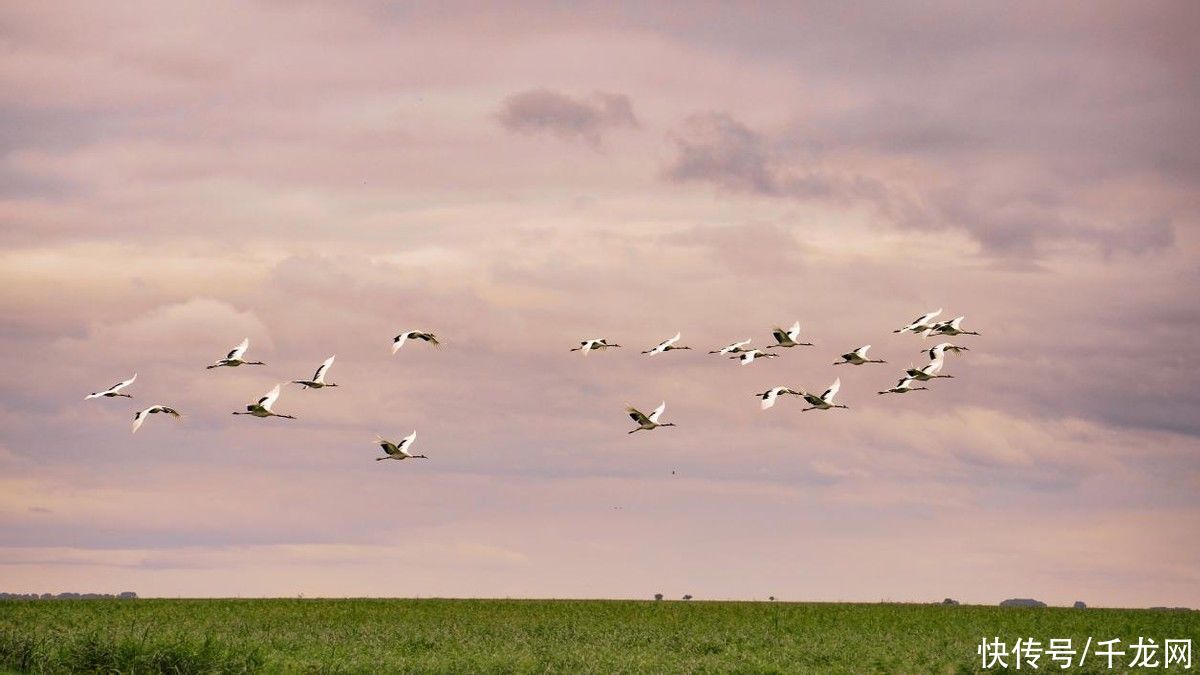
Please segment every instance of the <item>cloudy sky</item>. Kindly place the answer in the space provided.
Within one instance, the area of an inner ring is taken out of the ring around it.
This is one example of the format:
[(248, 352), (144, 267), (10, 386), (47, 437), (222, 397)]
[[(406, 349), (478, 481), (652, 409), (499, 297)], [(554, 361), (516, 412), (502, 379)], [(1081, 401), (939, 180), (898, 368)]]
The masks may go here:
[[(0, 591), (91, 591), (173, 596), (281, 595), (647, 597), (656, 592), (712, 598), (995, 602), (1012, 595), (1102, 605), (1200, 604), (1200, 384), (1196, 383), (1200, 244), (1200, 9), (1195, 3), (983, 3), (651, 4), (528, 3), (502, 12), (478, 5), (260, 2), (0, 4), (0, 350)], [(929, 392), (878, 397), (929, 343), (891, 330), (938, 306), (980, 332)], [(799, 319), (813, 346), (743, 368), (704, 352)], [(334, 390), (286, 388), (277, 406), (297, 421), (230, 416), (278, 382), (304, 377), (332, 353)], [(840, 373), (845, 410), (802, 413), (791, 399), (764, 414), (750, 395), (777, 384), (820, 391)], [(428, 461), (376, 463), (375, 433), (401, 437), (415, 428)], [(652, 408), (665, 398), (674, 428), (629, 436), (624, 404)], [(247, 335), (261, 368), (203, 369)], [(437, 331), (446, 344), (388, 353), (391, 336), (409, 327)], [(180, 422), (155, 417), (131, 437), (131, 412), (160, 401), (186, 413)], [(837, 354), (867, 342), (888, 365), (832, 368)], [(81, 398), (137, 371), (134, 400)], [(694, 350), (646, 358), (636, 353), (679, 331)], [(598, 335), (627, 347), (583, 358), (569, 347)]]

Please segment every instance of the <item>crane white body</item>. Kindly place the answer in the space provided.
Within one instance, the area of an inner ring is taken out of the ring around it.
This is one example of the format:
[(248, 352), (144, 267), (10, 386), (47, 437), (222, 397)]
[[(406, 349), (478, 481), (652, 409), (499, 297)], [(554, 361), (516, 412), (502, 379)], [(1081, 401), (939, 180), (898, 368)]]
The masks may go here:
[(339, 386), (335, 383), (327, 383), (324, 378), (327, 372), (335, 360), (335, 354), (324, 361), (317, 369), (311, 379), (292, 381), (292, 383), (299, 384), (304, 388), (320, 389), (326, 387), (334, 387)]
[(85, 400), (101, 397), (120, 397), (133, 398), (128, 394), (120, 393), (122, 389), (126, 388), (134, 382), (138, 376), (136, 372), (132, 377), (128, 379), (113, 385), (105, 390), (91, 393), (85, 396)]
[(666, 405), (664, 401), (647, 416), (635, 408), (631, 407), (626, 407), (626, 412), (634, 422), (638, 424), (638, 427), (628, 432), (631, 434), (643, 430), (652, 430), (661, 427), (677, 426), (673, 423), (660, 423), (659, 420), (665, 409)]
[(924, 382), (937, 378), (953, 378), (953, 375), (945, 375), (939, 374), (945, 362), (944, 354), (932, 360), (929, 364), (918, 369), (911, 367), (906, 370), (906, 375), (915, 380)]
[(622, 345), (608, 343), (606, 338), (594, 338), (581, 341), (579, 347), (572, 348), (570, 351), (581, 351), (583, 356), (587, 356), (592, 351), (599, 351), (611, 348), (618, 348)]
[(210, 369), (221, 367), (235, 367), (243, 365), (265, 365), (265, 363), (258, 361), (246, 361), (243, 357), (249, 346), (249, 341), (247, 337), (244, 340), (227, 353), (226, 357), (222, 358), (205, 368)]
[(132, 424), (132, 429), (131, 433), (136, 433), (142, 425), (149, 415), (163, 413), (176, 418), (180, 418), (180, 414), (177, 410), (161, 404), (157, 404), (135, 413)]
[(931, 361), (935, 361), (943, 358), (946, 353), (951, 352), (957, 353), (968, 350), (968, 348), (955, 345), (949, 342), (943, 342), (927, 350), (923, 350), (919, 353), (927, 354)]
[(677, 332), (674, 336), (661, 342), (653, 348), (644, 351), (641, 353), (651, 356), (673, 350), (687, 350), (692, 348), (686, 346), (678, 346), (677, 344), (681, 337), (681, 332)]
[(778, 400), (780, 396), (789, 394), (793, 395), (802, 396), (802, 392), (797, 390), (782, 386), (777, 386), (755, 396), (761, 399), (761, 409), (766, 410), (772, 408)]
[(815, 394), (806, 392), (802, 394), (803, 398), (809, 403), (810, 407), (802, 409), (802, 412), (816, 409), (825, 410), (832, 408), (848, 408), (848, 406), (833, 403), (834, 398), (840, 389), (840, 377), (826, 390), (819, 396)]
[(933, 326), (932, 320), (941, 314), (942, 307), (932, 312), (927, 313), (917, 318), (904, 327), (892, 331), (895, 333), (901, 333), (910, 332), (914, 333), (922, 331)]
[(752, 337), (732, 343), (718, 350), (710, 351), (709, 354), (721, 354), (719, 355), (736, 354), (741, 353), (748, 350), (742, 349), (752, 341)]
[(255, 403), (247, 405), (245, 412), (233, 412), (234, 415), (249, 415), (261, 418), (273, 417), (277, 417), (289, 419), (296, 419), (290, 415), (279, 414), (273, 411), (272, 407), (280, 395), (281, 385), (277, 384), (273, 389), (258, 399)]
[(436, 346), (441, 345), (437, 336), (430, 332), (415, 330), (409, 330), (396, 335), (393, 339), (391, 350), (394, 355), (409, 340), (421, 340)]
[(887, 390), (876, 392), (881, 395), (888, 394), (902, 394), (911, 391), (920, 391), (927, 390), (927, 387), (913, 387), (914, 378), (905, 376), (905, 377), (900, 379), (897, 385)]
[(949, 321), (936, 323), (926, 328), (922, 333), (923, 337), (928, 337), (931, 335), (954, 336), (963, 335), (979, 335), (979, 332), (962, 330), (961, 325), (966, 316), (959, 316)]
[(729, 356), (730, 359), (739, 359), (739, 365), (748, 365), (758, 358), (775, 358), (779, 355), (757, 349), (753, 349), (742, 352), (737, 355)]
[(868, 344), (860, 347), (850, 352), (841, 355), (842, 361), (836, 362), (832, 365), (842, 365), (846, 364), (855, 365), (862, 365), (868, 363), (887, 363), (883, 360), (871, 359), (867, 355), (871, 345)]
[(393, 443), (380, 436), (376, 435), (376, 442), (385, 452), (387, 456), (379, 457), (375, 457), (376, 461), (389, 460), (401, 460), (419, 458), (428, 458), (423, 455), (415, 455), (408, 451), (416, 439), (417, 432), (414, 430), (410, 435), (404, 438), (398, 443)]
[(797, 346), (812, 346), (812, 343), (804, 342), (799, 342), (801, 329), (799, 321), (795, 321), (789, 329), (785, 330), (777, 326), (772, 330), (772, 335), (776, 341), (776, 344), (770, 345), (767, 349), (780, 348), (789, 348)]

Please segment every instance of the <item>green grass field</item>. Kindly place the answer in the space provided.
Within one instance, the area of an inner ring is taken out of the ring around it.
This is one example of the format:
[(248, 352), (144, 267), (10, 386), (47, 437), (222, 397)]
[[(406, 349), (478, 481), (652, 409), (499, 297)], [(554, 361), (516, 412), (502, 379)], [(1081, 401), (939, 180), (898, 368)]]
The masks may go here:
[[(999, 636), (1010, 642), (1016, 637), (1094, 639), (1189, 638), (1200, 648), (1200, 613), (1139, 610), (1028, 609), (940, 605), (717, 602), (457, 600), (132, 600), (0, 601), (0, 668), (10, 672), (199, 673), (270, 672), (437, 672), (474, 673), (525, 672), (661, 672), (966, 673), (980, 670), (976, 647), (982, 636)], [(1097, 661), (1063, 671), (1046, 663), (1036, 672), (1113, 673)]]

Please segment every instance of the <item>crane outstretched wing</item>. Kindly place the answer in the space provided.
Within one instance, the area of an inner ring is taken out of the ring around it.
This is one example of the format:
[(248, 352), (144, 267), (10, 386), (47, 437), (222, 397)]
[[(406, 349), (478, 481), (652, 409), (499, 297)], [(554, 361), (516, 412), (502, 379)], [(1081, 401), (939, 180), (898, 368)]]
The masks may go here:
[(322, 381), (324, 374), (331, 366), (336, 356), (331, 356), (322, 363), (315, 372), (313, 379), (314, 381), (318, 382)]
[(406, 454), (407, 454), (407, 450), (413, 443), (418, 433), (414, 430), (411, 434), (402, 439), (397, 445), (398, 449)]
[(267, 393), (258, 400), (257, 405), (265, 409), (269, 410), (278, 398), (280, 394), (280, 386), (278, 383), (274, 388)]
[(249, 344), (248, 338), (246, 338), (236, 346), (227, 354), (226, 359), (231, 360), (240, 359), (248, 348)]
[(833, 384), (822, 394), (820, 398), (827, 403), (831, 402), (840, 389), (840, 378), (837, 378)]
[(762, 397), (761, 409), (765, 410), (774, 406), (778, 396), (783, 388), (777, 387), (767, 391)]
[(394, 455), (399, 452), (396, 444), (384, 438), (380, 435), (376, 434), (376, 442), (387, 455)]
[(138, 412), (136, 412), (132, 424), (132, 433), (136, 433), (144, 421), (147, 415), (152, 408), (148, 408)]
[(109, 391), (115, 392), (120, 390), (130, 385), (135, 381), (137, 377), (137, 372), (132, 377), (128, 379), (118, 383), (112, 386)]
[(625, 409), (632, 420), (640, 425), (650, 422), (650, 419), (645, 414), (634, 408), (630, 407)]
[(399, 334), (394, 337), (392, 347), (392, 353), (395, 354), (405, 343), (409, 336), (410, 331)]
[(725, 347), (725, 351), (736, 351), (749, 344), (752, 340), (752, 338), (747, 338), (747, 339), (735, 342)]
[(664, 412), (666, 405), (664, 400), (657, 408), (653, 410), (651, 414), (648, 416), (650, 421), (654, 423), (658, 423), (659, 418)]

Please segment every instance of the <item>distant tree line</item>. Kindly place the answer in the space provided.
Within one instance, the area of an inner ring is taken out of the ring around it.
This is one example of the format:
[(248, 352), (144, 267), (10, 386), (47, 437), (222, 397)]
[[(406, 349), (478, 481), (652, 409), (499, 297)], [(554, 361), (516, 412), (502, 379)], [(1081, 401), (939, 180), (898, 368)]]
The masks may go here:
[(0, 592), (0, 600), (57, 600), (80, 599), (137, 599), (137, 593), (130, 591), (126, 591), (117, 594), (85, 593), (65, 592), (56, 594), (46, 593), (39, 594), (35, 593), (14, 593)]

